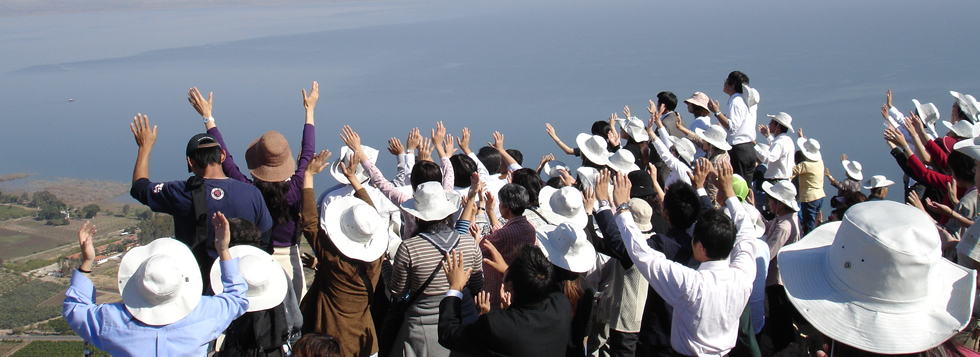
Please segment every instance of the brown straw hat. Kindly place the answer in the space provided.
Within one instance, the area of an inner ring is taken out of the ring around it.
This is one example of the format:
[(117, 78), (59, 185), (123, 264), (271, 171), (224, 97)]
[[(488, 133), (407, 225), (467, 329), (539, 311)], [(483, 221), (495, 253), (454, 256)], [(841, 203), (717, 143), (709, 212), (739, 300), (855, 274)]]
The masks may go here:
[(296, 165), (287, 141), (284, 136), (275, 131), (269, 131), (251, 143), (248, 147), (245, 154), (246, 161), (249, 171), (255, 179), (267, 182), (279, 182), (284, 181), (292, 176), (296, 169)]

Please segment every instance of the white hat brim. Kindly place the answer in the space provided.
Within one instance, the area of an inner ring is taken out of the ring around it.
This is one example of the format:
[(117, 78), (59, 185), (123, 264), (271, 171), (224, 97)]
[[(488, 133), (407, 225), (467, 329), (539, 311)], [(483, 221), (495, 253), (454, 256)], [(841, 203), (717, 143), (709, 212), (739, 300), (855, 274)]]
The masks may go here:
[(696, 135), (706, 142), (719, 149), (726, 151), (731, 150), (732, 146), (725, 141), (718, 141), (709, 137), (705, 135), (705, 130), (701, 128), (696, 128), (695, 131)]
[(980, 137), (972, 139), (967, 139), (959, 141), (953, 145), (953, 149), (969, 156), (975, 160), (980, 160)]
[(843, 160), (842, 164), (847, 175), (849, 177), (855, 180), (859, 181), (863, 180), (863, 172), (859, 171), (852, 170), (848, 164), (852, 161), (849, 160)]
[[(625, 174), (635, 171), (639, 170), (639, 166), (632, 162), (627, 165), (619, 165), (615, 163), (610, 160), (607, 165), (609, 167), (617, 171), (621, 171)], [(625, 149), (620, 149), (623, 150)]]
[(790, 133), (794, 131), (792, 124), (790, 123), (783, 122), (783, 121), (779, 116), (773, 115), (767, 115), (769, 118), (778, 123), (781, 125), (785, 126), (787, 129), (787, 133)]
[[(139, 321), (149, 325), (167, 325), (178, 321), (190, 314), (199, 303), (203, 289), (203, 283), (198, 264), (192, 252), (184, 243), (170, 238), (159, 238), (144, 246), (133, 248), (123, 256), (118, 271), (118, 286), (125, 308)], [(140, 272), (143, 266), (143, 262), (156, 255), (165, 255), (175, 260), (180, 273), (186, 278), (185, 283), (180, 289), (180, 295), (165, 304), (153, 305), (145, 300), (140, 294), (137, 286), (139, 282), (131, 278)]]
[(897, 313), (889, 311), (889, 303), (855, 302), (847, 293), (836, 288), (829, 280), (834, 273), (828, 265), (828, 252), (841, 223), (831, 222), (820, 226), (798, 242), (785, 246), (779, 251), (777, 260), (785, 289), (790, 301), (809, 323), (828, 337), (858, 349), (881, 354), (904, 354), (925, 351), (943, 343), (967, 325), (972, 311), (976, 273), (943, 259), (935, 267), (929, 280), (932, 303), (924, 304), (925, 308), (918, 311)]
[[(336, 160), (331, 163), (329, 170), (331, 175), (339, 182), (343, 184), (350, 184), (350, 182), (341, 170), (340, 165), (343, 159), (347, 156), (350, 150), (346, 145), (340, 149), (340, 154)], [(365, 155), (372, 163), (376, 163), (379, 154), (378, 150), (371, 148), (372, 147), (362, 145), (361, 148)], [(364, 169), (362, 171), (356, 174), (361, 183), (365, 183), (369, 178)]]
[(800, 211), (800, 206), (795, 197), (790, 198), (782, 197), (778, 194), (772, 191), (773, 184), (767, 181), (762, 183), (762, 188), (767, 195), (787, 205), (791, 209), (795, 212)]
[(563, 162), (556, 160), (548, 160), (544, 165), (540, 174), (544, 180), (548, 180), (552, 177), (557, 177), (558, 171), (556, 171), (560, 168), (564, 168), (566, 171), (570, 171), (569, 166)]
[(823, 158), (819, 150), (812, 152), (808, 151), (804, 145), (808, 140), (804, 138), (797, 138), (797, 144), (804, 157), (812, 161), (819, 161)]
[(400, 206), (405, 212), (423, 221), (434, 221), (441, 220), (458, 211), (460, 205), (461, 197), (454, 192), (451, 193), (447, 193), (449, 200), (434, 209), (426, 211), (419, 211), (416, 206), (416, 201), (414, 198), (404, 202)]
[(598, 153), (590, 151), (585, 143), (593, 136), (585, 133), (580, 133), (576, 138), (576, 143), (582, 155), (595, 164), (604, 166), (609, 164), (608, 158), (613, 154), (605, 150), (601, 153)]
[[(246, 312), (262, 311), (275, 307), (283, 302), (287, 293), (286, 289), (290, 287), (286, 277), (285, 272), (281, 266), (271, 255), (257, 247), (246, 245), (240, 245), (229, 248), (229, 252), (233, 258), (239, 258), (250, 255), (259, 257), (268, 265), (269, 273), (268, 285), (262, 295), (253, 295), (248, 293), (253, 289), (246, 290), (246, 295), (249, 305)], [(210, 282), (212, 290), (216, 295), (223, 292), (223, 284), (221, 280), (220, 260), (216, 259), (211, 268), (210, 273)]]
[(558, 225), (562, 223), (571, 223), (575, 228), (584, 229), (588, 223), (588, 218), (585, 206), (579, 209), (574, 216), (570, 217), (561, 215), (555, 212), (550, 205), (550, 199), (555, 194), (557, 194), (561, 191), (549, 186), (544, 186), (539, 192), (539, 211), (547, 221), (554, 225)]
[[(554, 231), (558, 227), (549, 225), (535, 231), (536, 235), (537, 245), (542, 252), (549, 260), (553, 264), (559, 267), (575, 273), (583, 273), (587, 272), (595, 267), (597, 254), (594, 247), (590, 244), (583, 244), (576, 255), (568, 256), (557, 249), (548, 238), (548, 234)], [(576, 233), (580, 233), (583, 235), (578, 239), (586, 239), (583, 232), (578, 232), (582, 229), (576, 229)]]
[(382, 256), (387, 249), (388, 241), (388, 227), (379, 227), (375, 233), (371, 236), (367, 244), (360, 243), (349, 238), (344, 232), (341, 226), (341, 218), (344, 211), (356, 205), (367, 203), (357, 197), (347, 196), (336, 200), (326, 207), (324, 215), (332, 218), (323, 221), (324, 230), (327, 234), (331, 241), (344, 256), (353, 259), (366, 262), (373, 262)]

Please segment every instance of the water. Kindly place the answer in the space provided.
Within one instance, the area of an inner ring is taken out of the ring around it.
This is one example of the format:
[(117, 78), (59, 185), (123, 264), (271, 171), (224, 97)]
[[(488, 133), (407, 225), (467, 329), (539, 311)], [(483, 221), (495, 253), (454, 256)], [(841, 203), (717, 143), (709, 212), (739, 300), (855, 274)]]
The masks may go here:
[[(127, 124), (137, 112), (148, 114), (160, 132), (151, 160), (152, 180), (182, 179), (187, 177), (183, 151), (187, 139), (204, 127), (185, 99), (189, 86), (216, 93), (214, 115), (233, 153), (242, 164), (245, 146), (268, 129), (283, 132), (298, 152), (303, 116), (300, 90), (317, 79), (322, 93), (317, 109), (318, 149), (340, 150), (339, 128), (346, 123), (358, 130), (366, 144), (382, 149), (388, 136), (404, 137), (410, 127), (430, 128), (440, 119), (456, 134), (465, 125), (474, 132), (474, 145), (490, 140), (492, 129), (505, 133), (507, 146), (523, 150), (526, 166), (534, 166), (542, 154), (560, 152), (544, 132), (544, 122), (552, 123), (566, 143), (601, 119), (629, 104), (635, 115), (646, 118), (646, 101), (665, 89), (684, 99), (699, 90), (724, 103), (722, 83), (729, 70), (745, 71), (761, 94), (760, 115), (786, 111), (809, 136), (821, 140), (825, 162), (837, 178), (845, 174), (836, 159), (843, 153), (863, 164), (866, 176), (882, 173), (897, 182), (901, 175), (880, 135), (883, 129), (878, 111), (886, 89), (893, 89), (896, 107), (912, 110), (911, 98), (936, 103), (946, 120), (953, 100), (948, 90), (980, 95), (977, 40), (979, 3), (959, 0), (937, 4), (916, 1), (785, 3), (759, 1), (741, 2), (541, 1), (530, 4), (514, 1), (486, 3), (401, 0), (392, 1), (270, 5), (0, 17), (0, 173), (33, 172), (49, 176), (129, 181), (137, 150)], [(382, 154), (380, 166), (390, 174), (395, 166), (393, 157)], [(318, 187), (334, 184), (328, 174), (318, 176)], [(557, 156), (571, 164), (575, 158)]]

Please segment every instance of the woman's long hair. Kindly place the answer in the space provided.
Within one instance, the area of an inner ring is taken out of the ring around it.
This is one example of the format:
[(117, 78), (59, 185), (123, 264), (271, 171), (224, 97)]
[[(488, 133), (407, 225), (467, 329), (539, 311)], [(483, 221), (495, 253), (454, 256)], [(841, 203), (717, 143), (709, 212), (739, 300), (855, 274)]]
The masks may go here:
[(572, 272), (557, 266), (554, 266), (555, 278), (559, 288), (562, 292), (569, 300), (571, 304), (571, 314), (573, 318), (577, 309), (578, 304), (585, 292), (581, 286), (580, 279), (579, 280), (580, 274)]
[(288, 181), (274, 182), (267, 182), (256, 179), (254, 182), (255, 186), (261, 193), (267, 206), (272, 219), (275, 224), (283, 224), (298, 219), (298, 213), (287, 203), (286, 196), (289, 190), (289, 185)]

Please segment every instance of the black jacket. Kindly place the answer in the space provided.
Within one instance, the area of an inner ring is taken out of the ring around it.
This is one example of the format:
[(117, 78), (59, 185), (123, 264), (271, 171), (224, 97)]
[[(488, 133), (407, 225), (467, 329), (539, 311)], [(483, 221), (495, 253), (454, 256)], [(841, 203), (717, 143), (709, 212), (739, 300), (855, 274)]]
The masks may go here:
[(505, 310), (492, 310), (488, 313), (480, 316), (475, 323), (463, 325), (461, 317), (461, 298), (447, 297), (440, 302), (440, 314), (438, 327), (440, 344), (450, 350), (474, 356), (552, 357), (564, 357), (571, 332), (571, 306), (567, 297), (560, 292), (553, 292), (540, 304), (525, 306), (513, 306)]

